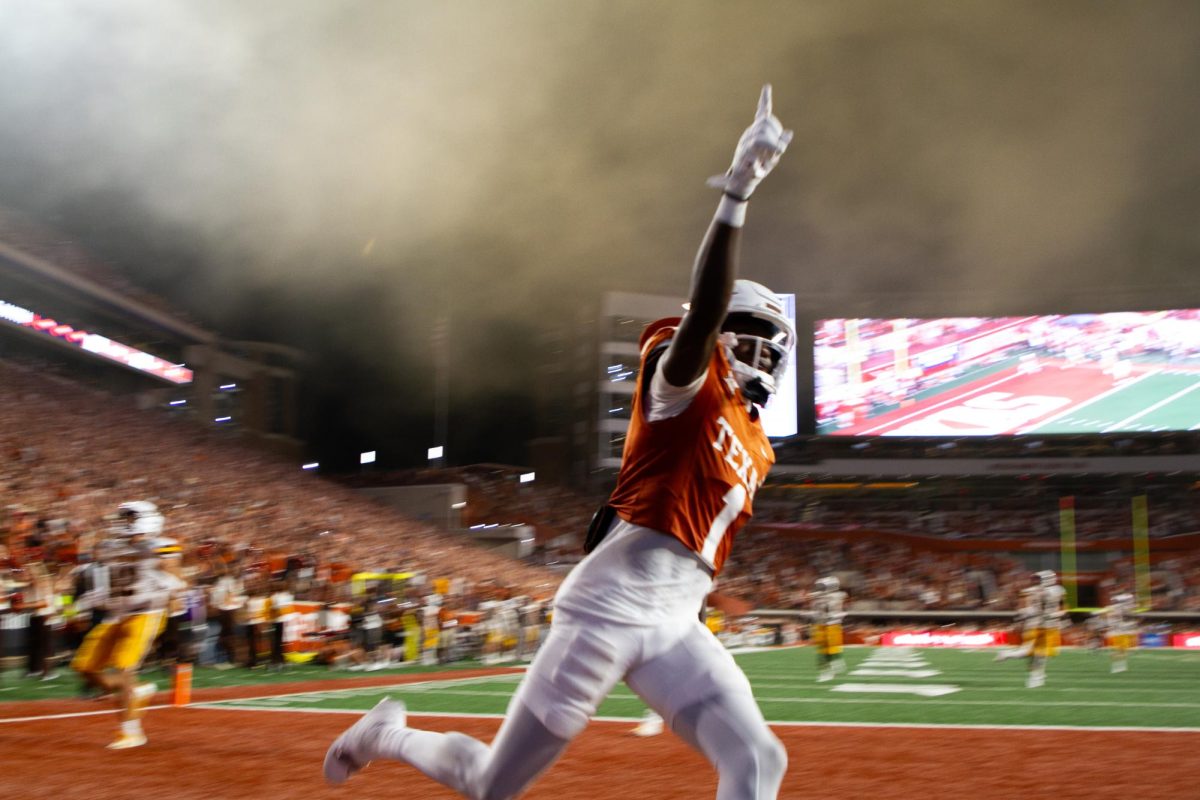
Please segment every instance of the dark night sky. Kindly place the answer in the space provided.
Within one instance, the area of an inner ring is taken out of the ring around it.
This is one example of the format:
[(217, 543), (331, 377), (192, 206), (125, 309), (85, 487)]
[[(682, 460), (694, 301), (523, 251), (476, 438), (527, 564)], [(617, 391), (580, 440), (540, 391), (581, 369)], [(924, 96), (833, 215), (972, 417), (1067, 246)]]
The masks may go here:
[(441, 312), (451, 319), (453, 419), (462, 460), (521, 460), (520, 441), (535, 432), (528, 389), (539, 329), (586, 313), (605, 288), (683, 295), (694, 251), (716, 200), (703, 178), (724, 169), (763, 82), (774, 83), (776, 113), (796, 134), (791, 149), (751, 206), (743, 261), (746, 274), (799, 297), (802, 313), (818, 316), (931, 315), (1122, 310), (1200, 305), (1200, 94), (1200, 3), (1180, 2), (700, 2), (373, 2), (203, 3), (134, 0), (46, 2), (0, 4), (0, 202), (55, 227), (227, 336), (289, 342), (311, 352), (318, 452), (375, 447), (399, 463), (417, 462), (432, 436), (430, 327)]

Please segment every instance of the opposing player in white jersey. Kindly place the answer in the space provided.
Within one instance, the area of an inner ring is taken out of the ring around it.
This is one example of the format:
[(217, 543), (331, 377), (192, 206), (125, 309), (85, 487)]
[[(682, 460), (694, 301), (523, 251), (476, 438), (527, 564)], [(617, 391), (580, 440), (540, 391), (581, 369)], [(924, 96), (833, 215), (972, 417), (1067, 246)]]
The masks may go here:
[(840, 581), (835, 575), (819, 578), (811, 597), (811, 637), (818, 655), (818, 683), (831, 680), (845, 669), (843, 654), (843, 636), (844, 606), (847, 594), (840, 589)]
[(1032, 615), (1028, 623), (1033, 633), (1026, 684), (1027, 688), (1036, 688), (1044, 685), (1046, 676), (1046, 665), (1049, 659), (1057, 656), (1061, 638), (1061, 629), (1066, 615), (1064, 606), (1065, 590), (1058, 582), (1056, 574), (1048, 569), (1035, 574), (1034, 579), (1037, 583), (1036, 591), (1032, 595)]
[(1133, 596), (1128, 593), (1118, 593), (1113, 598), (1113, 602), (1101, 612), (1105, 643), (1111, 652), (1111, 673), (1121, 673), (1128, 670), (1128, 651), (1137, 645), (1137, 624), (1134, 615), (1135, 609)]
[(72, 659), (72, 667), (83, 675), (88, 683), (117, 694), (121, 722), (119, 735), (108, 747), (112, 749), (126, 749), (143, 745), (146, 741), (141, 722), (145, 707), (155, 692), (154, 683), (137, 683), (138, 669), (162, 627), (172, 593), (187, 587), (185, 583), (162, 569), (159, 558), (178, 552), (178, 542), (161, 538), (162, 518), (152, 504), (144, 500), (121, 505), (123, 524), (99, 547), (99, 554), (108, 566), (108, 586), (95, 588), (93, 596), (80, 597), (79, 608), (103, 607), (106, 613), (103, 621), (89, 632)]
[(719, 773), (718, 800), (767, 800), (776, 796), (786, 768), (786, 751), (766, 724), (742, 670), (697, 617), (738, 531), (751, 514), (751, 501), (775, 458), (757, 415), (783, 371), (795, 334), (776, 296), (760, 284), (735, 280), (741, 231), (750, 194), (776, 163), (792, 137), (772, 113), (770, 87), (764, 87), (754, 122), (741, 137), (728, 173), (709, 182), (724, 192), (696, 261), (686, 315), (653, 323), (643, 335), (640, 373), (617, 487), (589, 530), (588, 554), (558, 589), (550, 632), (526, 674), (490, 747), (470, 736), (425, 732), (407, 726), (403, 705), (385, 700), (335, 741), (327, 752), (323, 771), (328, 781), (340, 783), (374, 758), (404, 761), (468, 798), (515, 798), (559, 757), (621, 678), (686, 742), (707, 757)]
[(1038, 584), (1021, 588), (1019, 595), (1019, 604), (1014, 616), (1012, 630), (1013, 636), (1021, 641), (1019, 645), (1001, 650), (995, 657), (996, 661), (1031, 657), (1037, 632), (1039, 599), (1041, 588)]

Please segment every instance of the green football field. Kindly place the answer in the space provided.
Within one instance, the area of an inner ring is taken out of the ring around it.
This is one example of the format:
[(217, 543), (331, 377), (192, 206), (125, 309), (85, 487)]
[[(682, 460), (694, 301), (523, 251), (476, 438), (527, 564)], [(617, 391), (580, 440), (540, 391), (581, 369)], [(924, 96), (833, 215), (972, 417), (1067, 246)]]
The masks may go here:
[[(818, 683), (813, 649), (801, 647), (742, 653), (736, 657), (748, 675), (767, 720), (780, 724), (844, 724), (1010, 726), (1054, 726), (1104, 728), (1200, 729), (1200, 653), (1169, 651), (1131, 652), (1129, 672), (1110, 674), (1107, 652), (1066, 650), (1050, 663), (1045, 687), (1026, 690), (1024, 661), (994, 662), (995, 650), (981, 651), (904, 648), (848, 648), (846, 672), (830, 682)], [(458, 678), (452, 672), (430, 674), (426, 681), (380, 687), (333, 687), (321, 692), (288, 693), (283, 685), (275, 695), (265, 685), (263, 698), (209, 703), (209, 707), (281, 711), (354, 712), (368, 709), (384, 696), (403, 699), (413, 713), (458, 716), (501, 716), (521, 676), (516, 672), (506, 675)], [(600, 719), (637, 720), (646, 707), (621, 683), (597, 712)]]
[(1074, 433), (1090, 431), (1143, 431), (1194, 430), (1200, 427), (1200, 402), (1196, 393), (1200, 388), (1200, 378), (1195, 371), (1168, 371), (1149, 372), (1098, 396), (1092, 398), (1033, 428), (1029, 433)]

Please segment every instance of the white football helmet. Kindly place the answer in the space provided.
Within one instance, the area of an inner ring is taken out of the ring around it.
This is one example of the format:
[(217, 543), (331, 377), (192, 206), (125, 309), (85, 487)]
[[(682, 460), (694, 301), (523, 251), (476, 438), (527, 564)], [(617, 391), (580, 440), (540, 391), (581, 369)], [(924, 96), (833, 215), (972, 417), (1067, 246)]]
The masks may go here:
[(156, 505), (149, 501), (130, 501), (121, 504), (118, 508), (118, 515), (122, 524), (121, 532), (128, 536), (157, 536), (162, 533), (164, 526), (164, 518), (159, 512)]
[(819, 578), (816, 585), (818, 589), (824, 591), (837, 591), (840, 587), (840, 582), (837, 577), (833, 575)]
[(1057, 581), (1057, 576), (1055, 572), (1051, 570), (1044, 570), (1036, 573), (1035, 577), (1036, 577), (1042, 586), (1047, 587), (1055, 585)]
[(784, 305), (778, 296), (762, 284), (744, 279), (735, 281), (723, 329), (740, 318), (750, 318), (765, 325), (759, 325), (762, 329), (760, 333), (735, 330), (726, 332), (726, 344), (735, 377), (746, 398), (757, 405), (764, 405), (774, 393), (778, 382), (786, 371), (788, 356), (797, 339), (794, 327), (784, 313)]

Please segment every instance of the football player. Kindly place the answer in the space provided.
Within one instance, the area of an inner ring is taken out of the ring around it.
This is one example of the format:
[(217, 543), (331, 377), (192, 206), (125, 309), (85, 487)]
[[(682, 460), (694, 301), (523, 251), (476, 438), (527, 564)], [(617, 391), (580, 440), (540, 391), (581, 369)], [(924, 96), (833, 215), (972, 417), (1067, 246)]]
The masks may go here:
[(1134, 597), (1128, 593), (1119, 593), (1113, 597), (1113, 602), (1101, 612), (1106, 643), (1111, 653), (1111, 673), (1121, 673), (1127, 671), (1128, 665), (1127, 651), (1137, 645), (1137, 626), (1134, 617)]
[(151, 502), (122, 503), (119, 513), (121, 522), (99, 549), (99, 555), (108, 567), (108, 586), (95, 589), (91, 597), (81, 598), (80, 608), (102, 605), (106, 612), (103, 621), (89, 632), (77, 651), (71, 665), (90, 684), (117, 695), (120, 720), (119, 736), (109, 745), (109, 749), (126, 749), (143, 745), (147, 741), (140, 722), (156, 688), (153, 683), (138, 683), (138, 670), (147, 653), (164, 626), (166, 610), (172, 593), (184, 587), (184, 583), (161, 568), (159, 550), (170, 551), (178, 544), (158, 542), (164, 521)]
[(521, 632), (520, 636), (519, 659), (527, 661), (531, 661), (542, 640), (542, 633), (544, 612), (541, 602), (535, 598), (526, 598), (520, 609)]
[(812, 639), (817, 651), (818, 661), (818, 682), (825, 682), (831, 680), (845, 669), (843, 654), (843, 635), (842, 624), (845, 616), (844, 607), (847, 594), (840, 589), (839, 579), (832, 575), (818, 579), (815, 590), (812, 594)]
[(1033, 595), (1035, 605), (1030, 623), (1034, 631), (1033, 642), (1026, 683), (1027, 688), (1037, 688), (1045, 684), (1045, 670), (1047, 661), (1057, 655), (1061, 637), (1061, 629), (1065, 616), (1064, 598), (1066, 590), (1057, 582), (1057, 576), (1052, 570), (1044, 570), (1035, 574), (1034, 578), (1037, 582), (1037, 590)]
[(724, 193), (696, 260), (685, 316), (653, 322), (642, 335), (640, 371), (623, 458), (614, 493), (589, 529), (586, 557), (562, 583), (556, 595), (550, 633), (526, 673), (491, 746), (463, 734), (426, 732), (407, 726), (404, 705), (386, 699), (332, 743), (323, 765), (327, 781), (340, 784), (375, 757), (402, 761), (469, 798), (515, 798), (562, 754), (618, 680), (623, 679), (672, 730), (716, 766), (719, 798), (767, 800), (776, 796), (786, 768), (786, 752), (763, 718), (744, 673), (697, 616), (737, 534), (752, 512), (752, 500), (775, 458), (759, 418), (759, 407), (768, 403), (796, 336), (777, 296), (762, 284), (736, 279), (741, 232), (751, 194), (780, 158), (792, 136), (773, 114), (770, 86), (763, 89), (754, 121), (741, 137), (728, 173), (709, 182)]
[(1015, 638), (1019, 638), (1021, 642), (1019, 646), (1001, 650), (995, 657), (996, 661), (1031, 657), (1037, 633), (1040, 586), (1035, 584), (1020, 589), (1019, 606), (1014, 617), (1012, 632)]
[(486, 665), (493, 665), (499, 663), (502, 636), (499, 621), (499, 601), (488, 600), (480, 603), (479, 609), (482, 615), (480, 630), (482, 639), (481, 662)]

